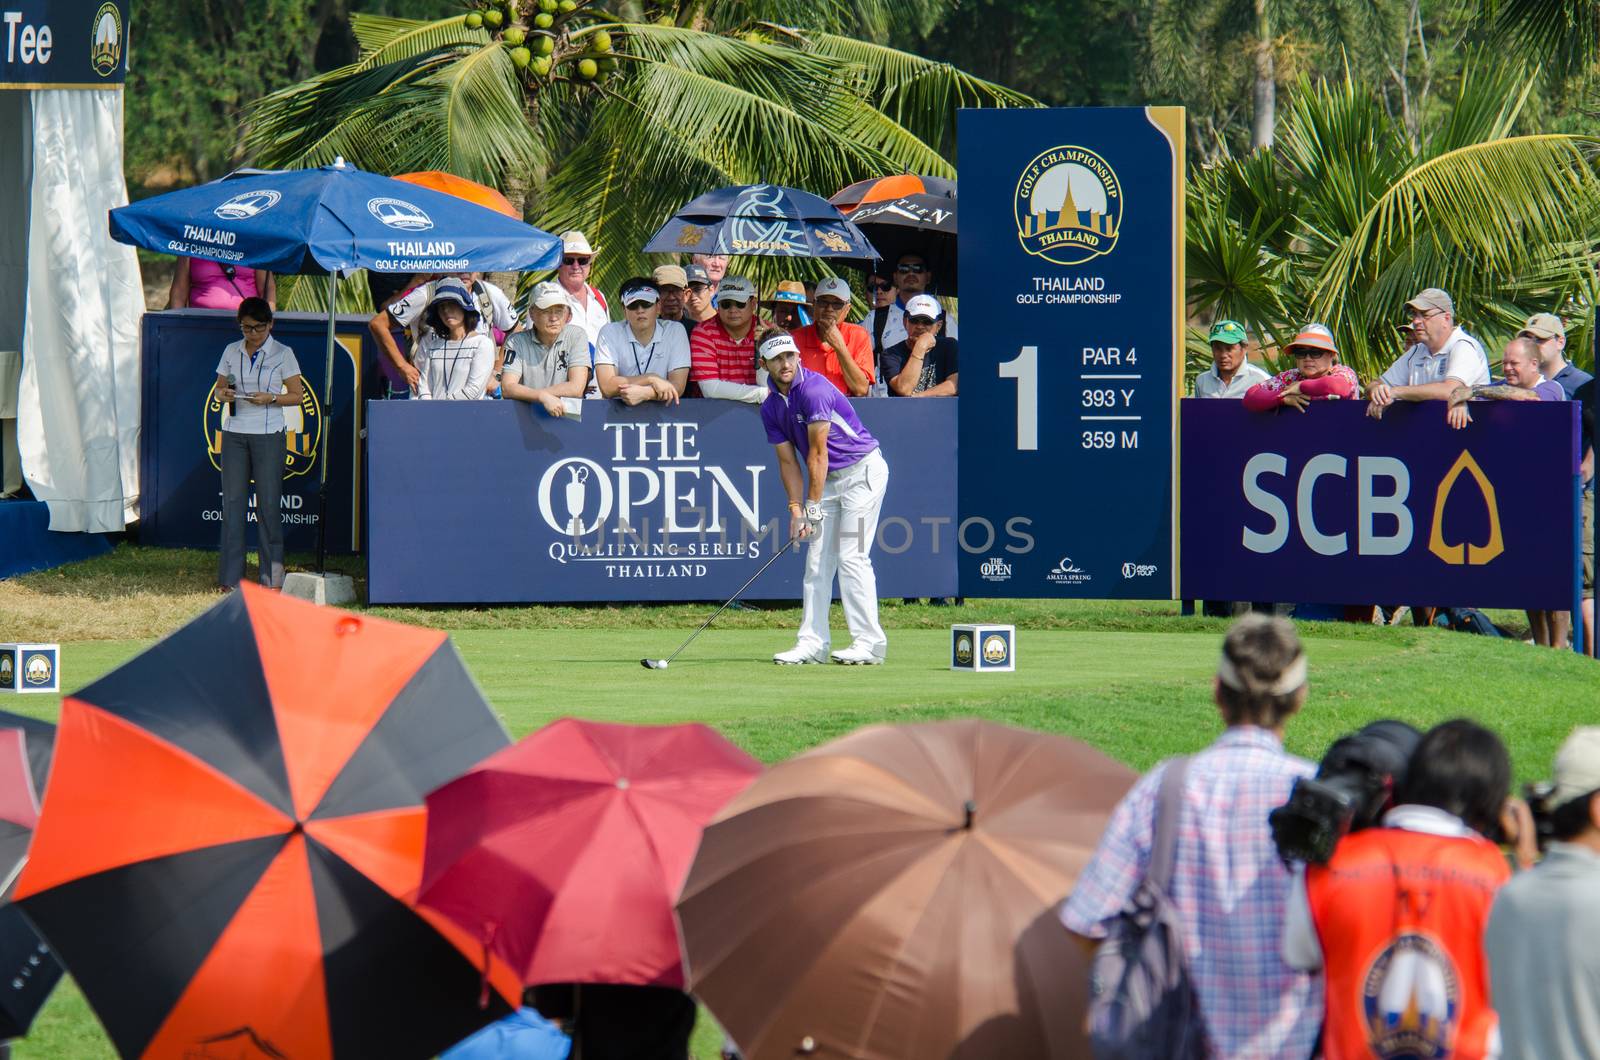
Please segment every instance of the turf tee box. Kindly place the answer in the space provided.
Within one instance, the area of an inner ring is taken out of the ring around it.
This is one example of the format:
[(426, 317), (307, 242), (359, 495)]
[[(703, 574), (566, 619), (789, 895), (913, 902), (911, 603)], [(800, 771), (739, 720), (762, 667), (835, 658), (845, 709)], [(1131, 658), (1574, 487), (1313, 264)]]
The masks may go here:
[(1014, 625), (956, 624), (951, 628), (951, 669), (957, 671), (980, 672), (1008, 672), (1015, 670), (1016, 640)]
[(59, 693), (59, 644), (8, 643), (0, 645), (0, 692), (39, 693)]

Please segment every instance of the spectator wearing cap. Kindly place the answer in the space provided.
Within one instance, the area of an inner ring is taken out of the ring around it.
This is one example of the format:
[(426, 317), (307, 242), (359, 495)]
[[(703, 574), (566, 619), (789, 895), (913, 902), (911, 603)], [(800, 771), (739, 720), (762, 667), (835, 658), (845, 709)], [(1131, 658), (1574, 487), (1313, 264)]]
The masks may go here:
[(686, 282), (684, 298), (685, 307), (680, 323), (691, 333), (698, 325), (716, 317), (716, 310), (713, 303), (715, 290), (703, 265), (692, 264), (684, 268)]
[(637, 276), (622, 283), (618, 293), (625, 312), (625, 319), (605, 326), (595, 347), (594, 362), (599, 395), (619, 399), (632, 406), (651, 400), (676, 405), (687, 386), (691, 363), (689, 340), (682, 323), (659, 320), (659, 291), (653, 279)]
[(584, 396), (591, 373), (592, 348), (584, 331), (571, 322), (571, 309), (558, 283), (546, 280), (534, 288), (530, 313), (532, 328), (511, 335), (505, 346), (501, 385), (504, 398), (538, 404), (552, 417), (564, 416), (563, 398), (580, 398)]
[(874, 379), (871, 341), (863, 327), (843, 321), (851, 301), (850, 287), (843, 279), (830, 276), (818, 282), (814, 299), (815, 322), (792, 332), (806, 370), (824, 377), (847, 396), (862, 397), (868, 394)]
[(773, 326), (792, 332), (811, 322), (808, 315), (811, 304), (803, 283), (793, 280), (785, 280), (779, 282), (770, 297), (762, 302), (761, 306), (768, 312)]
[(938, 300), (929, 294), (918, 294), (908, 300), (905, 309), (907, 339), (885, 350), (881, 362), (882, 371), (890, 393), (896, 396), (917, 397), (957, 396), (958, 382), (958, 344), (955, 340), (941, 334), (943, 310)]
[(1351, 399), (1359, 396), (1359, 383), (1354, 371), (1338, 362), (1337, 347), (1331, 331), (1320, 323), (1305, 325), (1287, 348), (1297, 367), (1248, 388), (1243, 397), (1244, 407), (1253, 411), (1268, 411), (1283, 407), (1292, 407), (1304, 412), (1312, 400)]
[(479, 311), (468, 288), (458, 280), (441, 280), (433, 286), (432, 298), (422, 313), (424, 333), (419, 343), (416, 367), (418, 371), (417, 396), (422, 399), (445, 400), (477, 400), (484, 396), (497, 355), (491, 336), (479, 330)]
[(719, 285), (726, 275), (730, 260), (727, 254), (693, 254), (690, 261), (705, 270), (707, 281), (713, 290)]
[[(882, 307), (878, 306), (877, 292), (873, 292), (874, 309), (862, 319), (862, 325), (872, 337), (881, 334), (882, 349), (886, 349), (905, 340), (905, 308), (909, 299), (919, 294), (931, 293), (935, 286), (935, 276), (924, 255), (917, 253), (905, 253), (898, 258), (892, 274), (895, 291), (895, 298)], [(953, 312), (947, 313), (942, 331), (950, 339), (958, 339), (957, 321)]]
[[(482, 272), (462, 272), (450, 275), (421, 278), (408, 290), (391, 299), (369, 321), (369, 331), (396, 374), (415, 392), (418, 384), (418, 370), (401, 352), (395, 338), (396, 332), (409, 330), (412, 334), (412, 350), (417, 350), (426, 331), (422, 323), (423, 312), (432, 303), (438, 283), (449, 280), (467, 288), (477, 311), (475, 332), (492, 336), (497, 351), (505, 336), (516, 331), (519, 326), (509, 300), (498, 286), (484, 279)], [(498, 354), (491, 378), (499, 368)]]
[(599, 289), (588, 282), (595, 252), (582, 231), (570, 230), (561, 234), (563, 249), (561, 262), (557, 269), (557, 280), (565, 295), (572, 310), (572, 321), (585, 331), (591, 343), (598, 343), (600, 331), (611, 322), (608, 304)]
[(718, 286), (715, 297), (717, 315), (695, 329), (690, 339), (691, 365), (690, 380), (697, 385), (702, 396), (758, 404), (766, 397), (766, 386), (757, 377), (755, 338), (758, 328), (754, 285), (744, 277), (726, 276)]
[(1567, 340), (1564, 324), (1558, 315), (1547, 313), (1530, 315), (1516, 337), (1530, 339), (1537, 345), (1540, 371), (1544, 378), (1561, 386), (1568, 400), (1574, 399), (1579, 388), (1594, 377), (1569, 363), (1565, 358)]
[(1490, 380), (1488, 360), (1482, 344), (1455, 322), (1453, 300), (1442, 289), (1428, 288), (1406, 303), (1412, 326), (1412, 333), (1420, 339), (1395, 361), (1371, 387), (1367, 414), (1377, 419), (1395, 401), (1448, 400), (1458, 384), (1474, 387), (1488, 384)]
[(1484, 938), (1489, 968), (1491, 1002), (1499, 1016), (1502, 1056), (1532, 1060), (1592, 1060), (1600, 1055), (1600, 870), (1600, 727), (1579, 727), (1568, 737), (1556, 756), (1551, 791), (1544, 801), (1549, 811), (1550, 841), (1543, 861), (1531, 870), (1515, 875), (1495, 896)]
[(1249, 361), (1246, 346), (1246, 332), (1241, 324), (1233, 320), (1220, 320), (1213, 325), (1207, 338), (1213, 354), (1213, 366), (1195, 378), (1194, 397), (1241, 399), (1251, 387), (1267, 382), (1271, 377), (1265, 370)]
[[(660, 319), (683, 322), (685, 309), (684, 298), (687, 285), (687, 276), (683, 267), (676, 265), (661, 265), (654, 268), (652, 276), (660, 292)], [(692, 331), (692, 325), (685, 323), (686, 329)]]

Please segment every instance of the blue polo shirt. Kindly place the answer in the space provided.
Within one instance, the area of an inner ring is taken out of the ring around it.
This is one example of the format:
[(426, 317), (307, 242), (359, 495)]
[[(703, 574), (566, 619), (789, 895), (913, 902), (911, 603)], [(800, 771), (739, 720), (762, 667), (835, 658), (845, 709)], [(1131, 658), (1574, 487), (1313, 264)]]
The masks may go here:
[(1567, 362), (1564, 368), (1549, 380), (1561, 386), (1568, 400), (1572, 400), (1577, 390), (1593, 378), (1590, 374), (1579, 369)]

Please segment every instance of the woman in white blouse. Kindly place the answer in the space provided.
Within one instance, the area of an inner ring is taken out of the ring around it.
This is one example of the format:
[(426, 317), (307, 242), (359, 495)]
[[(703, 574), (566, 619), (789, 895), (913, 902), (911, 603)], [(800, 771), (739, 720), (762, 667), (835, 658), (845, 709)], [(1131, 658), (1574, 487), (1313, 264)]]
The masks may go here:
[(495, 361), (495, 346), (491, 335), (476, 333), (479, 315), (475, 302), (465, 285), (455, 280), (442, 280), (435, 285), (432, 299), (423, 313), (423, 335), (416, 352), (416, 366), (418, 370), (417, 397), (421, 399), (456, 399), (475, 400), (483, 397)]

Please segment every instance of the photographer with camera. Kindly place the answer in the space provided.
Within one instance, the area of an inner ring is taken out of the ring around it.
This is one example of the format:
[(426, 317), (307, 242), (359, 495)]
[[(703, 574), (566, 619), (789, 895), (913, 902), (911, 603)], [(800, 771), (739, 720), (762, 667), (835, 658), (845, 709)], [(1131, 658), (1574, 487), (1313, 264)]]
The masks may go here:
[(1309, 864), (1291, 892), (1284, 936), (1283, 958), (1295, 968), (1323, 971), (1325, 991), (1324, 1055), (1332, 1059), (1376, 1056), (1448, 1056), (1460, 1060), (1498, 1056), (1496, 1016), (1490, 1005), (1482, 938), (1494, 894), (1510, 875), (1506, 860), (1492, 838), (1500, 834), (1512, 777), (1509, 754), (1497, 735), (1473, 722), (1458, 718), (1435, 727), (1422, 737), (1395, 788), (1395, 807), (1383, 815), (1381, 826), (1354, 832), (1339, 840), (1327, 864)]
[(1575, 728), (1556, 756), (1553, 779), (1543, 797), (1534, 799), (1540, 838), (1547, 841), (1545, 859), (1533, 870), (1516, 875), (1495, 897), (1484, 942), (1489, 964), (1491, 999), (1500, 1019), (1503, 1054), (1509, 1060), (1590, 1060), (1600, 1056), (1600, 880), (1600, 726)]
[(1105, 936), (1150, 870), (1163, 777), (1172, 768), (1184, 769), (1169, 896), (1181, 922), (1184, 959), (1213, 1056), (1227, 1058), (1308, 1057), (1316, 1043), (1321, 1015), (1316, 979), (1284, 965), (1275, 943), (1281, 931), (1291, 877), (1275, 851), (1267, 822), (1269, 810), (1284, 803), (1295, 780), (1311, 776), (1313, 764), (1282, 750), (1286, 722), (1300, 709), (1307, 695), (1307, 661), (1293, 625), (1281, 618), (1247, 614), (1230, 627), (1219, 659), (1213, 695), (1227, 728), (1209, 747), (1189, 758), (1163, 762), (1142, 778), (1115, 809), (1096, 851), (1059, 914), (1067, 929), (1094, 944)]

